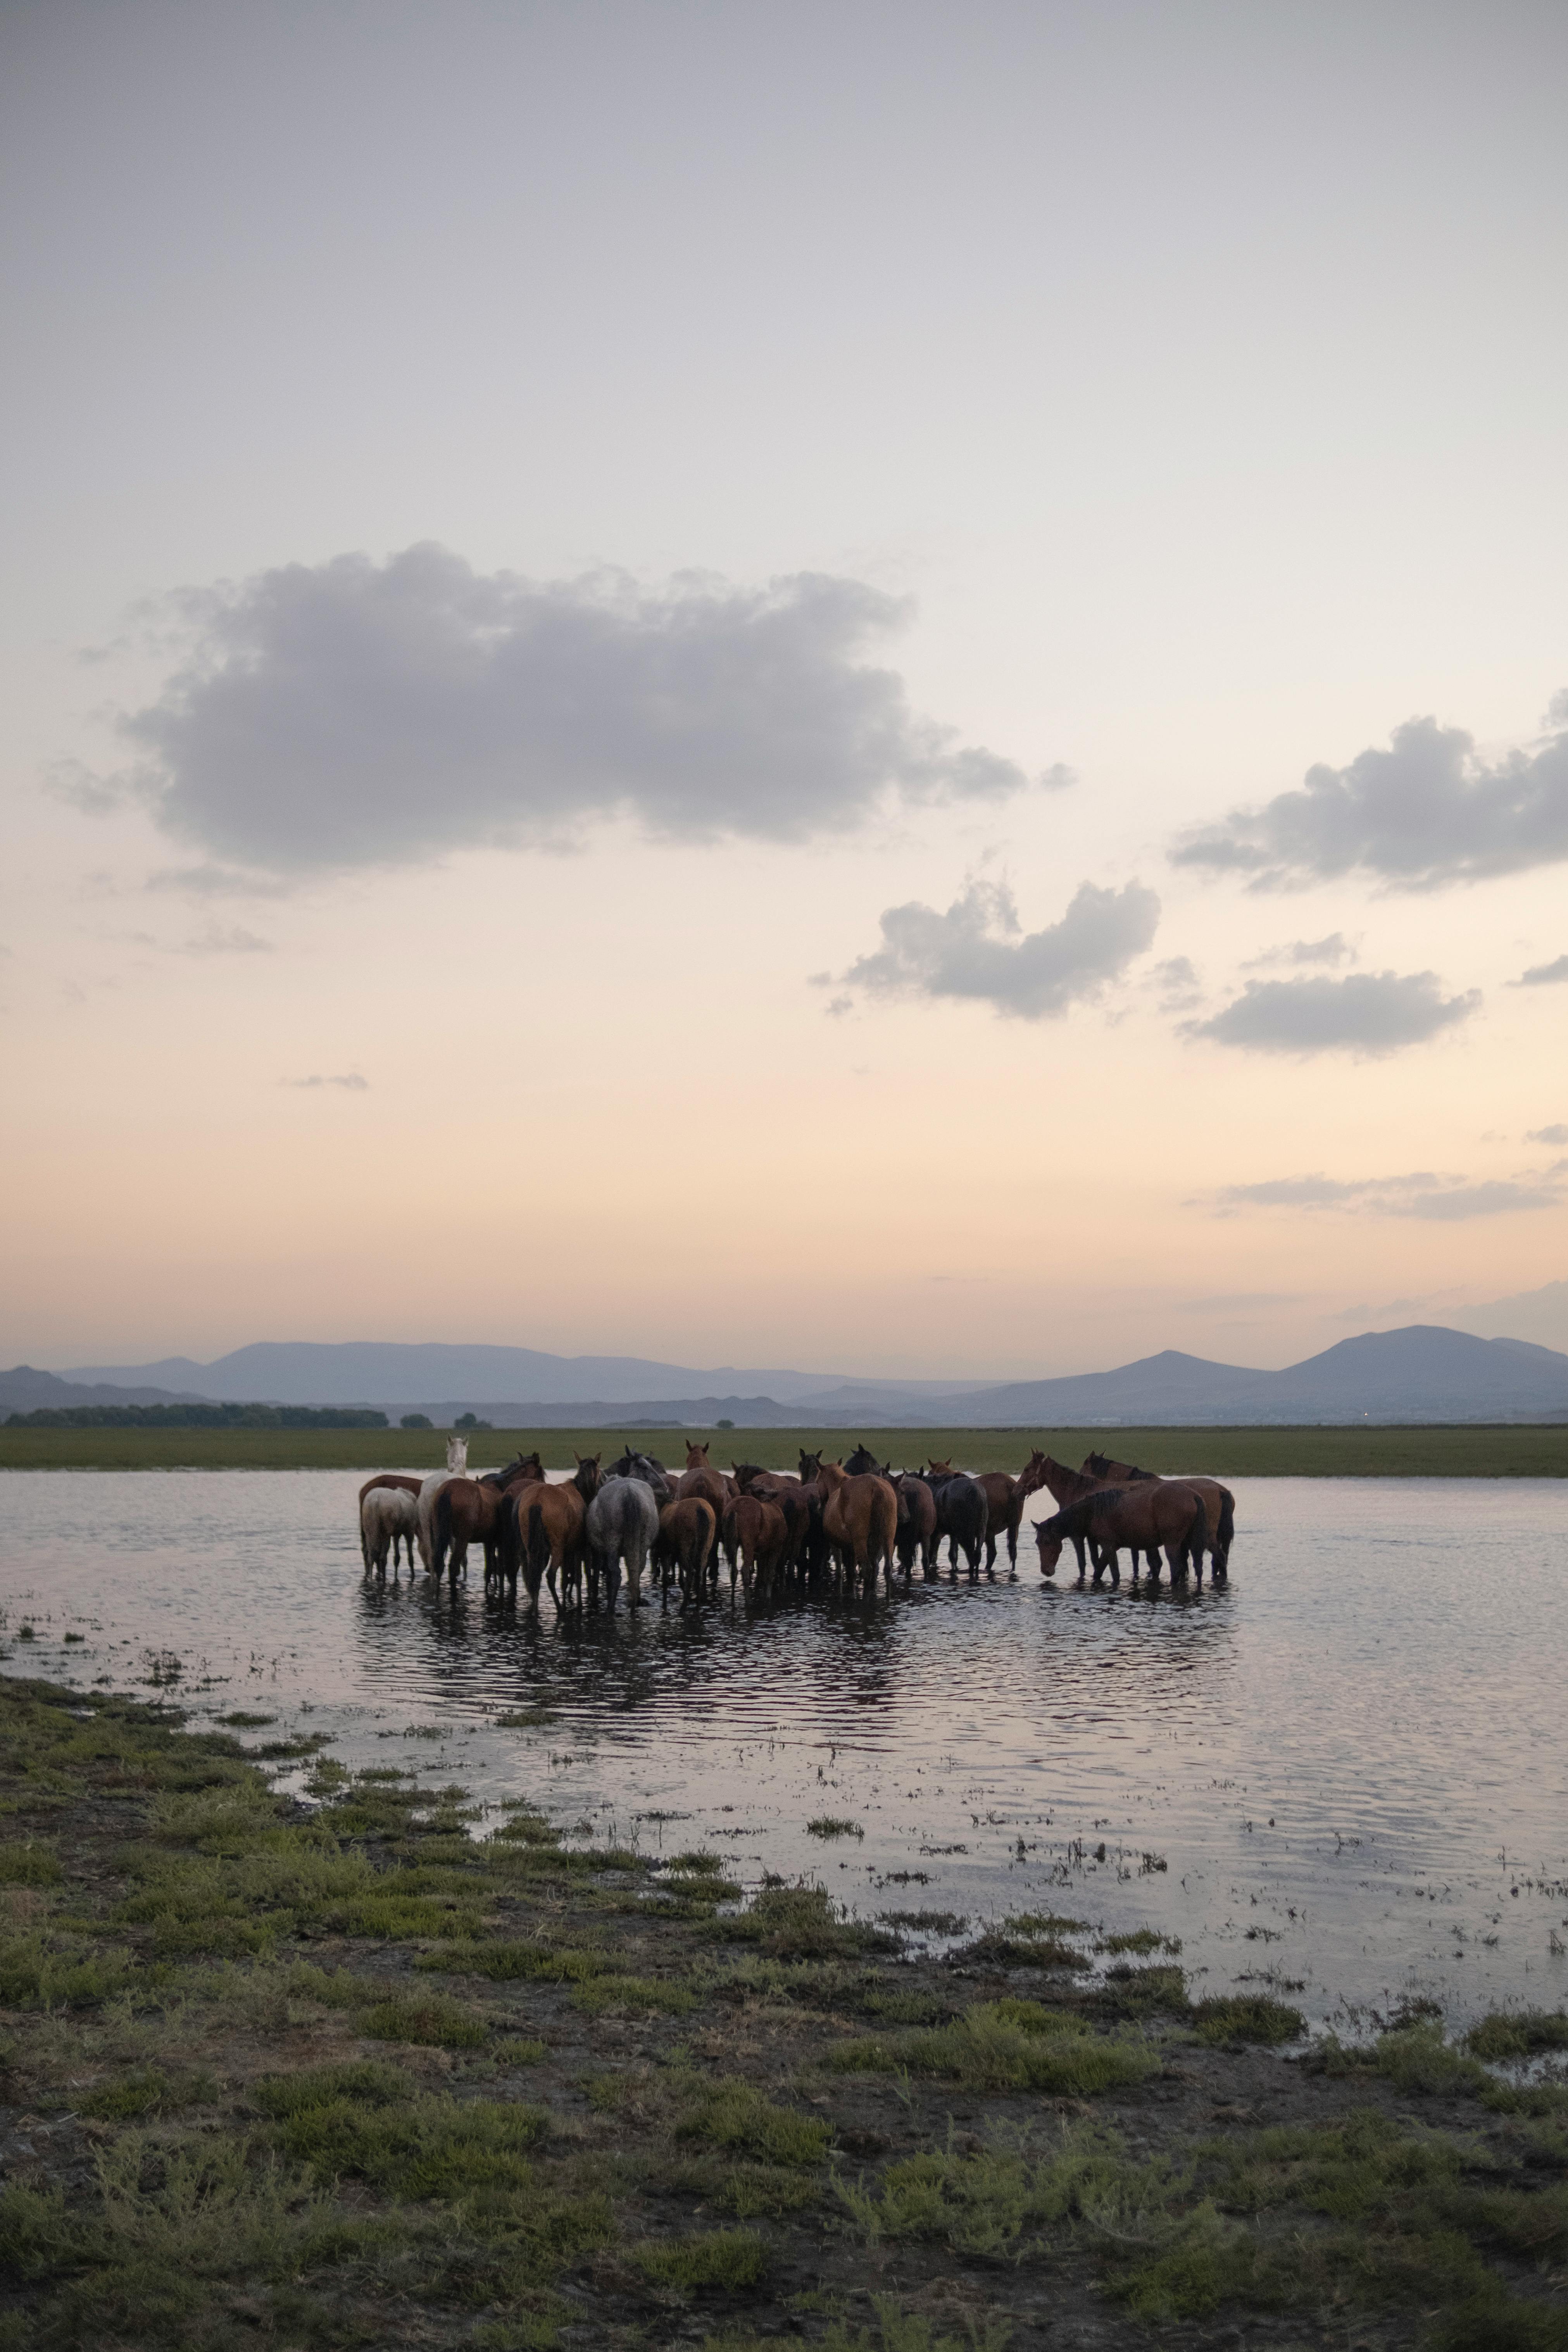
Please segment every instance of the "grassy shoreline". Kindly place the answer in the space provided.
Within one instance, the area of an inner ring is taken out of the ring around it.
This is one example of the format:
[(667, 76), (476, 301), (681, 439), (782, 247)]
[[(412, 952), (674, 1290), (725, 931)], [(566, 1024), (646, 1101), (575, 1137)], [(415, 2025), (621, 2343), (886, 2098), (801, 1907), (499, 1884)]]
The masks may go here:
[[(770, 1430), (494, 1430), (477, 1433), (469, 1452), (476, 1467), (537, 1448), (551, 1466), (570, 1466), (574, 1453), (614, 1454), (627, 1437), (668, 1461), (682, 1462), (687, 1443), (710, 1443), (716, 1465), (749, 1459), (768, 1467), (795, 1469), (800, 1448), (841, 1457), (861, 1439), (896, 1465), (952, 1457), (972, 1470), (1019, 1469), (1032, 1444), (1074, 1465), (1095, 1449), (1161, 1472), (1203, 1469), (1219, 1476), (1568, 1477), (1568, 1426), (1531, 1424), (1357, 1426), (906, 1430), (795, 1428)], [(0, 1470), (358, 1469), (429, 1469), (445, 1463), (445, 1437), (440, 1432), (0, 1428)]]
[(1082, 1920), (1019, 1916), (933, 1960), (911, 1952), (910, 1913), (851, 1922), (817, 1890), (773, 1881), (744, 1900), (708, 1849), (662, 1861), (572, 1847), (525, 1801), (488, 1809), (397, 1769), (352, 1775), (315, 1745), (307, 1806), (277, 1791), (265, 1767), (295, 1765), (313, 1742), (277, 1738), (255, 1751), (140, 1700), (0, 1679), (0, 2347), (460, 2347), (492, 2352), (677, 2345), (737, 2352), (784, 2340), (832, 2352), (1021, 2352), (1068, 2340), (1108, 2348), (1268, 2340), (1293, 2347), (1424, 2346), (1443, 2352), (1564, 2352), (1568, 2339), (1568, 2085), (1514, 2086), (1482, 2063), (1568, 2045), (1563, 2014), (1492, 2017), (1458, 2047), (1429, 2014), (1401, 2017), (1366, 2051), (1299, 2042), (1297, 2012), (1250, 1979), (1203, 2000), (1153, 1930), (1105, 1942)]

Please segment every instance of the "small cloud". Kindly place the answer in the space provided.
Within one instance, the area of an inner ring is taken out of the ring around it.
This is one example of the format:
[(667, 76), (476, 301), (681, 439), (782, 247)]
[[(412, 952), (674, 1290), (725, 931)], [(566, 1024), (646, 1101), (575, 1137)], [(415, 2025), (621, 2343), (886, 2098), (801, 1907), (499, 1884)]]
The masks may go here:
[(1038, 788), (1047, 791), (1058, 791), (1069, 789), (1079, 782), (1077, 772), (1065, 763), (1057, 762), (1043, 771), (1036, 780)]
[(50, 796), (83, 814), (94, 817), (107, 815), (121, 806), (131, 796), (123, 778), (100, 776), (76, 759), (59, 759), (48, 764), (42, 776), (42, 788)]
[[(1450, 1221), (1559, 1206), (1564, 1195), (1555, 1170), (1547, 1170), (1544, 1179), (1470, 1181), (1421, 1171), (1394, 1177), (1337, 1180), (1315, 1173), (1226, 1188), (1215, 1196), (1215, 1206), (1224, 1213), (1244, 1208), (1296, 1208), (1360, 1212), (1434, 1221)], [(1394, 1307), (1421, 1302), (1394, 1302)], [(1363, 1309), (1347, 1310), (1352, 1318)]]
[(1252, 890), (1299, 888), (1358, 871), (1397, 889), (1426, 889), (1554, 864), (1568, 856), (1568, 692), (1552, 698), (1543, 739), (1531, 750), (1516, 749), (1494, 763), (1478, 758), (1471, 735), (1426, 717), (1413, 719), (1394, 730), (1388, 748), (1367, 748), (1342, 770), (1321, 764), (1309, 769), (1302, 788), (1279, 794), (1259, 807), (1234, 809), (1218, 822), (1189, 833), (1172, 850), (1173, 862), (1246, 877)]
[(1094, 996), (1152, 942), (1161, 906), (1155, 893), (1132, 881), (1119, 891), (1081, 884), (1060, 921), (1032, 934), (1023, 935), (1012, 893), (1005, 885), (973, 881), (943, 913), (918, 901), (886, 909), (880, 919), (884, 946), (852, 965), (843, 980), (880, 993), (985, 1002), (1005, 1015), (1034, 1020), (1062, 1015), (1073, 1003)]
[(1507, 984), (1517, 987), (1547, 985), (1568, 982), (1568, 954), (1564, 954), (1548, 963), (1527, 969), (1520, 979)]
[(1479, 990), (1445, 999), (1436, 972), (1384, 973), (1247, 982), (1242, 995), (1206, 1022), (1184, 1024), (1184, 1034), (1251, 1050), (1302, 1055), (1342, 1050), (1362, 1057), (1379, 1056), (1426, 1040), (1472, 1015), (1482, 1001)]
[(833, 998), (825, 1008), (828, 1017), (841, 1018), (852, 1012), (854, 1008), (854, 999), (847, 994), (841, 994)]
[(150, 893), (173, 893), (201, 898), (230, 896), (271, 898), (284, 895), (285, 885), (208, 862), (191, 866), (160, 869), (149, 876), (142, 887)]
[(826, 988), (834, 985), (834, 975), (829, 971), (824, 971), (807, 976), (806, 984), (815, 988)]
[(1250, 959), (1242, 968), (1246, 970), (1316, 965), (1336, 966), (1356, 959), (1357, 950), (1338, 931), (1317, 940), (1296, 940), (1275, 946)]
[(1202, 1003), (1201, 975), (1189, 958), (1179, 956), (1163, 961), (1153, 967), (1148, 982), (1159, 994), (1160, 1009), (1166, 1012), (1191, 1012)]
[(1247, 1292), (1207, 1296), (1180, 1302), (1180, 1311), (1221, 1314), (1271, 1309), (1301, 1303), (1306, 1295), (1266, 1292)]
[(1568, 1125), (1557, 1123), (1527, 1133), (1525, 1140), (1553, 1146), (1568, 1145)]
[(221, 955), (270, 953), (274, 951), (272, 942), (239, 926), (222, 927), (214, 923), (204, 932), (188, 940), (168, 952), (200, 957)]
[(280, 1081), (285, 1087), (310, 1090), (331, 1087), (357, 1093), (369, 1090), (369, 1080), (356, 1073), (331, 1075), (315, 1075)]

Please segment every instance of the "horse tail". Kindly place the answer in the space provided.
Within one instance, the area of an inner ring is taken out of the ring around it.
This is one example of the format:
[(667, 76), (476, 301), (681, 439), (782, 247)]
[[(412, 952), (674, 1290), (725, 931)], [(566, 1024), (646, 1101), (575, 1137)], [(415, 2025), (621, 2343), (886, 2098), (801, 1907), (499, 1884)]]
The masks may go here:
[(1188, 1533), (1186, 1548), (1189, 1556), (1195, 1565), (1197, 1572), (1201, 1579), (1203, 1559), (1208, 1545), (1208, 1525), (1205, 1501), (1201, 1492), (1194, 1496), (1195, 1505), (1194, 1516)]
[(429, 1565), (437, 1580), (442, 1572), (452, 1540), (451, 1517), (451, 1498), (449, 1487), (444, 1486), (436, 1496), (432, 1513), (433, 1531), (433, 1557)]
[(1226, 1562), (1234, 1538), (1234, 1497), (1230, 1491), (1221, 1487), (1220, 1491), (1223, 1497), (1216, 1533), (1216, 1539), (1222, 1562)]

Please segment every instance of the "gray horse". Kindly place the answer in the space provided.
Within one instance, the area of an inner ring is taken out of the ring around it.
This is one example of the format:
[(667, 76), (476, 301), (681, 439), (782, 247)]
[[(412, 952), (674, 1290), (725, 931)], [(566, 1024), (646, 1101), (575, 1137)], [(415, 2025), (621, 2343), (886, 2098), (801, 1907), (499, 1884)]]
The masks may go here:
[(591, 1594), (603, 1572), (608, 1605), (613, 1609), (619, 1582), (619, 1567), (624, 1559), (629, 1578), (629, 1606), (641, 1604), (640, 1579), (658, 1528), (658, 1507), (652, 1487), (638, 1476), (610, 1476), (589, 1503), (586, 1519)]

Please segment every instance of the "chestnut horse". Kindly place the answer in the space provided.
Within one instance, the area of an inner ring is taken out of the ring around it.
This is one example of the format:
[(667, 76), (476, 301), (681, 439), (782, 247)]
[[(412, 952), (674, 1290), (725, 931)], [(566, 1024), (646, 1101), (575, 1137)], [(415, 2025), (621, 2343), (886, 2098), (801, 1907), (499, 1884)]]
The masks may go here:
[[(1184, 1478), (1180, 1483), (1189, 1486), (1204, 1496), (1208, 1527), (1207, 1549), (1211, 1559), (1213, 1579), (1227, 1580), (1229, 1553), (1234, 1538), (1234, 1495), (1219, 1482), (1204, 1475)], [(1151, 1482), (1160, 1475), (1110, 1458), (1099, 1454), (1090, 1454), (1082, 1466), (1084, 1472), (1105, 1483), (1129, 1485)]]
[[(1018, 1533), (1026, 1490), (1019, 1481), (1004, 1472), (973, 1474), (973, 1483), (980, 1487), (986, 1499), (984, 1564), (988, 1574), (994, 1571), (1000, 1540), (1005, 1534), (1010, 1569), (1016, 1571)], [(967, 1475), (955, 1472), (950, 1461), (932, 1460), (928, 1466), (932, 1478), (950, 1478)], [(956, 1547), (952, 1547), (956, 1560)]]
[(653, 1546), (652, 1561), (666, 1583), (672, 1573), (679, 1578), (682, 1591), (682, 1607), (694, 1605), (704, 1598), (719, 1526), (711, 1504), (702, 1495), (691, 1495), (663, 1505), (658, 1513), (658, 1532)]
[(501, 1565), (509, 1591), (514, 1594), (521, 1568), (531, 1608), (537, 1611), (540, 1584), (545, 1580), (558, 1608), (580, 1591), (585, 1549), (586, 1510), (600, 1484), (599, 1456), (574, 1455), (575, 1469), (572, 1480), (553, 1485), (541, 1478), (511, 1488), (506, 1500)]
[(823, 1531), (827, 1543), (837, 1550), (851, 1581), (858, 1575), (868, 1596), (874, 1593), (879, 1568), (891, 1587), (896, 1559), (898, 1500), (891, 1484), (879, 1475), (849, 1476), (841, 1463), (820, 1463), (816, 1479), (823, 1496)]
[(482, 1542), (487, 1586), (501, 1570), (507, 1500), (513, 1488), (543, 1481), (543, 1465), (537, 1452), (480, 1478), (453, 1477), (444, 1483), (435, 1496), (431, 1512), (432, 1549), (426, 1562), (437, 1579), (446, 1569), (449, 1590), (455, 1591), (458, 1571), (466, 1569), (468, 1549), (472, 1540)]
[(709, 1446), (689, 1444), (685, 1468), (673, 1487), (676, 1499), (700, 1497), (713, 1509), (716, 1524), (721, 1522), (723, 1512), (731, 1497), (730, 1487), (722, 1474), (712, 1467), (709, 1460)]
[(790, 1532), (784, 1513), (776, 1504), (753, 1495), (742, 1495), (729, 1500), (720, 1524), (721, 1541), (729, 1566), (731, 1594), (739, 1570), (742, 1590), (751, 1592), (754, 1575), (760, 1584), (767, 1584), (783, 1560)]
[(1053, 1576), (1065, 1541), (1088, 1540), (1095, 1551), (1094, 1581), (1098, 1583), (1108, 1562), (1113, 1583), (1120, 1583), (1119, 1551), (1125, 1547), (1133, 1552), (1134, 1580), (1141, 1554), (1157, 1555), (1164, 1545), (1173, 1583), (1185, 1574), (1188, 1561), (1195, 1557), (1200, 1568), (1206, 1534), (1206, 1516), (1202, 1496), (1180, 1483), (1159, 1481), (1124, 1487), (1096, 1486), (1035, 1527), (1042, 1576)]

